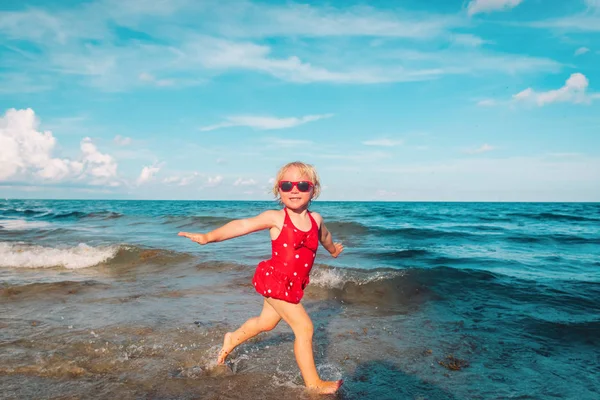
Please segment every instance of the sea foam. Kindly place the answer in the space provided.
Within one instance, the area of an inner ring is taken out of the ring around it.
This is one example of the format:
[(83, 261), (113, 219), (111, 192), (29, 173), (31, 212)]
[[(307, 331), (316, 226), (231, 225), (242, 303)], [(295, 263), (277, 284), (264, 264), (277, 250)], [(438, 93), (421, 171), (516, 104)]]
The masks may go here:
[(317, 267), (312, 270), (310, 281), (313, 284), (324, 288), (337, 289), (343, 289), (346, 283), (352, 283), (358, 285), (362, 285), (383, 280), (392, 279), (395, 277), (404, 275), (405, 271), (351, 271), (334, 268), (322, 268)]
[(15, 231), (20, 231), (38, 228), (42, 228), (50, 226), (51, 224), (47, 222), (41, 221), (28, 221), (20, 219), (16, 219), (14, 220), (0, 220), (0, 229)]
[(63, 267), (69, 269), (79, 269), (93, 266), (115, 257), (118, 251), (118, 246), (92, 247), (85, 244), (80, 244), (76, 247), (56, 248), (22, 244), (0, 242), (0, 267), (21, 268), (40, 268)]

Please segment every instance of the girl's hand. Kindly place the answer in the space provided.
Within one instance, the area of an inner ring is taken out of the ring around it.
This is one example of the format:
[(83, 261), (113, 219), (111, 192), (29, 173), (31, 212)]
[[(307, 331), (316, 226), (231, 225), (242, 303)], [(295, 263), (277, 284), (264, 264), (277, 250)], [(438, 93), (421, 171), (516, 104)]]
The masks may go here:
[(335, 250), (334, 253), (331, 253), (332, 257), (337, 258), (339, 254), (343, 251), (344, 248), (342, 244), (340, 243), (334, 243)]
[(178, 236), (182, 236), (188, 238), (197, 243), (204, 245), (208, 243), (208, 240), (206, 234), (198, 233), (179, 232)]

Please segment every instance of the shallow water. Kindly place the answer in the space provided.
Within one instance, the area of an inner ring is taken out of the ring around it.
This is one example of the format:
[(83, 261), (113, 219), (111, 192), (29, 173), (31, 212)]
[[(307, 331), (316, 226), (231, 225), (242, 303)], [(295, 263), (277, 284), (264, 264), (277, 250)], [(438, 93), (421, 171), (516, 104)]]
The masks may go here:
[[(303, 303), (315, 324), (315, 360), (323, 377), (346, 381), (337, 398), (417, 399), (562, 398), (595, 399), (600, 396), (600, 204), (385, 203), (315, 203), (314, 210), (320, 212), (336, 238), (343, 240), (347, 251), (335, 260), (320, 250)], [(0, 382), (3, 398), (274, 398), (307, 398), (293, 354), (293, 335), (285, 322), (236, 349), (225, 368), (214, 365), (224, 334), (260, 311), (263, 300), (252, 289), (250, 280), (257, 262), (270, 254), (268, 236), (265, 232), (202, 247), (176, 236), (178, 230), (201, 231), (274, 206), (268, 203), (218, 202), (23, 201), (0, 201)]]

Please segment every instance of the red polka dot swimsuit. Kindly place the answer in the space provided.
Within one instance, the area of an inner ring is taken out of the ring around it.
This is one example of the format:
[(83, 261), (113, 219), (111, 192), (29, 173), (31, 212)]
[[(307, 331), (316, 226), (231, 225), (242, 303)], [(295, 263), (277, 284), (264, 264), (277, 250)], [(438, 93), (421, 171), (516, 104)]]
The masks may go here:
[(312, 268), (318, 247), (318, 226), (309, 211), (308, 214), (311, 221), (311, 228), (307, 231), (302, 231), (294, 226), (288, 214), (285, 208), (285, 219), (278, 239), (272, 240), (272, 255), (270, 260), (261, 261), (258, 265), (252, 281), (257, 292), (265, 297), (269, 297), (296, 304), (300, 302), (304, 294), (304, 290), (309, 282), (309, 274)]

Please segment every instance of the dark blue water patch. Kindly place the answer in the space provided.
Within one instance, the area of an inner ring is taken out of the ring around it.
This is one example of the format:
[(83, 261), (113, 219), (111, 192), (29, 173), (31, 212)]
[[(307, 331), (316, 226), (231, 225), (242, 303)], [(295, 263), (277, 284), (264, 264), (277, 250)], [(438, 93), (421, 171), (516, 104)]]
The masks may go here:
[(358, 222), (346, 221), (333, 220), (324, 221), (326, 226), (328, 230), (337, 234), (346, 236), (351, 235), (363, 235), (369, 233), (370, 229), (369, 227)]
[(441, 239), (441, 238), (458, 240), (472, 238), (481, 238), (481, 236), (473, 233), (465, 232), (460, 232), (440, 230), (428, 228), (416, 228), (412, 227), (402, 228), (379, 228), (371, 227), (371, 233), (383, 235), (389, 237), (398, 237), (409, 240), (418, 240)]
[(600, 218), (587, 217), (575, 215), (564, 214), (544, 212), (540, 213), (522, 213), (508, 213), (507, 216), (519, 217), (538, 220), (543, 221), (563, 221), (586, 222), (600, 222)]
[(193, 226), (197, 226), (199, 225), (204, 227), (209, 226), (220, 226), (232, 221), (233, 219), (228, 217), (214, 216), (183, 216), (169, 215), (163, 217), (163, 222), (160, 224), (167, 225), (173, 225), (180, 229)]
[(48, 214), (48, 210), (44, 210), (22, 209), (8, 209), (6, 210), (2, 210), (0, 213), (1, 216), (8, 216), (12, 217), (17, 216), (32, 217), (41, 215)]
[(124, 215), (120, 213), (112, 211), (100, 211), (96, 212), (92, 212), (82, 217), (84, 218), (97, 219), (106, 220), (110, 220), (119, 218), (124, 217)]
[(106, 219), (106, 220), (119, 218), (124, 215), (118, 212), (101, 210), (87, 213), (82, 211), (66, 211), (60, 212), (56, 211), (27, 209), (9, 209), (1, 212), (0, 215), (14, 217), (29, 217), (35, 220), (42, 220), (46, 221), (59, 220), (77, 220), (85, 218), (96, 219)]
[(475, 225), (452, 225), (451, 228), (453, 229), (457, 228), (458, 229), (467, 229), (475, 231), (488, 232), (503, 233), (507, 231), (507, 229), (503, 227), (499, 226), (487, 225), (477, 225), (473, 224)]
[(600, 346), (600, 319), (595, 319), (580, 322), (574, 321), (550, 321), (539, 318), (531, 317), (523, 317), (516, 324), (521, 326), (528, 336), (535, 338), (545, 338), (558, 342), (563, 346), (571, 344), (582, 344), (594, 347)]
[(88, 214), (87, 213), (79, 211), (71, 211), (69, 212), (65, 212), (53, 214), (46, 215), (44, 219), (68, 220), (77, 220), (82, 218), (86, 216)]
[(499, 216), (483, 216), (479, 215), (474, 217), (476, 220), (486, 222), (505, 222), (512, 221), (512, 219), (505, 216), (497, 215)]
[(427, 250), (421, 249), (408, 249), (404, 250), (385, 250), (381, 251), (373, 250), (365, 256), (368, 258), (384, 261), (389, 261), (409, 259), (416, 259), (430, 257), (433, 253)]
[(405, 372), (404, 368), (391, 362), (383, 360), (377, 360), (360, 364), (354, 371), (353, 375), (347, 379), (342, 388), (340, 393), (341, 399), (419, 399), (442, 400), (454, 400), (459, 398), (447, 391), (437, 387), (426, 380), (422, 380), (410, 373)]
[(600, 244), (600, 237), (595, 237), (587, 238), (575, 235), (559, 234), (537, 235), (528, 235), (524, 234), (520, 235), (513, 235), (504, 237), (504, 240), (511, 242), (522, 244), (554, 244), (577, 245), (595, 245)]
[(595, 313), (600, 315), (600, 282), (566, 281), (554, 280), (544, 283), (512, 277), (487, 271), (441, 267), (436, 268), (407, 270), (405, 276), (414, 280), (450, 299), (462, 298), (467, 299), (476, 295), (491, 299), (493, 297), (500, 299), (508, 304), (515, 302), (522, 304), (554, 307), (563, 311), (568, 314), (583, 313)]

